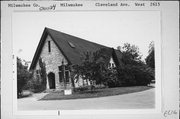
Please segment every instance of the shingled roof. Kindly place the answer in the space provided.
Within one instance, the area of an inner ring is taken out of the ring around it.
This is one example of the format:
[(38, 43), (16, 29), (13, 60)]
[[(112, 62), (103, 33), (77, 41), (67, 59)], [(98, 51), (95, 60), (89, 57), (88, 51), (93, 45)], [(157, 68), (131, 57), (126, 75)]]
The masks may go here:
[(106, 46), (101, 45), (96, 43), (85, 40), (74, 36), (63, 33), (59, 31), (54, 30), (49, 28), (45, 28), (40, 41), (37, 48), (31, 64), (30, 69), (30, 70), (34, 68), (36, 64), (40, 54), (45, 41), (48, 34), (50, 36), (67, 60), (69, 64), (80, 64), (82, 61), (81, 55), (82, 56), (84, 52), (93, 52), (98, 50), (102, 48), (105, 48), (111, 52), (112, 52), (112, 54), (116, 55), (115, 58), (118, 65), (119, 65), (121, 61), (120, 60), (122, 56), (121, 52), (113, 49)]

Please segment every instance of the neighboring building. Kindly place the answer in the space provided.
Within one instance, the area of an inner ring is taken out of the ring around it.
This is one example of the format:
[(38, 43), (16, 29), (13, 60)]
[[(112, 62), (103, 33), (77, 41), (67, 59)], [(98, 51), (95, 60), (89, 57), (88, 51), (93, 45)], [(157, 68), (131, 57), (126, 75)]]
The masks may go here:
[[(106, 49), (104, 52), (109, 54), (109, 64), (108, 66), (109, 68), (118, 66), (122, 65), (121, 60), (122, 55), (120, 51), (95, 43), (86, 40), (73, 36), (54, 30), (53, 29), (45, 28), (39, 43), (33, 59), (30, 68), (30, 70), (34, 71), (34, 76), (37, 77), (40, 75), (39, 72), (40, 67), (38, 62), (41, 57), (46, 66), (47, 80), (47, 89), (64, 89), (65, 85), (67, 86), (65, 87), (72, 88), (71, 77), (72, 70), (70, 71), (68, 67), (68, 66), (77, 65), (82, 63), (82, 57), (84, 52), (93, 52), (103, 48)], [(75, 82), (75, 88), (84, 84), (84, 82), (82, 79), (78, 81), (80, 82)], [(66, 67), (62, 70), (62, 65)], [(90, 82), (86, 82), (87, 85)], [(65, 73), (63, 75), (62, 71)]]

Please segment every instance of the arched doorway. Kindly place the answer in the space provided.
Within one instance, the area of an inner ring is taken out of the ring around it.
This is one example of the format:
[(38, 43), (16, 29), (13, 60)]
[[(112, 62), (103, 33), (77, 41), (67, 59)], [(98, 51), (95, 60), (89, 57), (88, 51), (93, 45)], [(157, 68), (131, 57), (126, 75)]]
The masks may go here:
[(51, 89), (55, 89), (55, 74), (51, 72), (48, 74), (49, 87)]

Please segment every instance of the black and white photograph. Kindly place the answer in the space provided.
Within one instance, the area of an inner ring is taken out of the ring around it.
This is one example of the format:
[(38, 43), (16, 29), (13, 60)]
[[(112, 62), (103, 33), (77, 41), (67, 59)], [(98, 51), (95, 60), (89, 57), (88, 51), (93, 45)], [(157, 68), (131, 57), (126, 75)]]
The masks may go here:
[(179, 2), (163, 1), (127, 1), (115, 0), (117, 1), (105, 0), (82, 1), (72, 0), (68, 1), (65, 0), (61, 1), (1, 1), (1, 8), (1, 74), (0, 88), (1, 104), (1, 119), (56, 119), (60, 118), (65, 119), (130, 119), (178, 119), (179, 115), (179, 16)]
[(155, 109), (155, 103), (156, 80), (160, 80), (155, 78), (155, 42), (160, 40), (160, 16), (159, 12), (153, 11), (117, 11), (85, 12), (82, 11), (78, 12), (66, 12), (44, 13), (13, 13), (13, 41), (14, 51), (17, 57), (17, 110), (62, 110), (113, 109)]

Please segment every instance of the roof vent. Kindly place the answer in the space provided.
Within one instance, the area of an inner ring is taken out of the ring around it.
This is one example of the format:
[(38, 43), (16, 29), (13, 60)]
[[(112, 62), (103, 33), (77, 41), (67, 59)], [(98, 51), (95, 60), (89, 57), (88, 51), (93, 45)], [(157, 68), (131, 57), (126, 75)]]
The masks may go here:
[(73, 48), (75, 48), (75, 45), (72, 43), (68, 41), (68, 44)]

